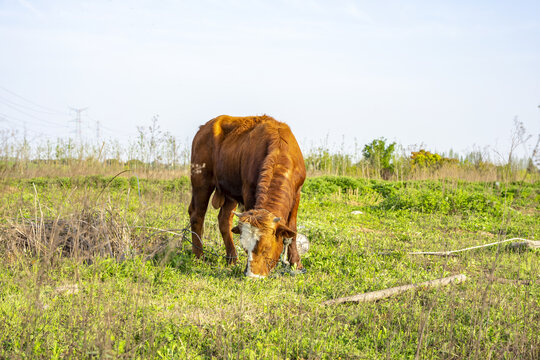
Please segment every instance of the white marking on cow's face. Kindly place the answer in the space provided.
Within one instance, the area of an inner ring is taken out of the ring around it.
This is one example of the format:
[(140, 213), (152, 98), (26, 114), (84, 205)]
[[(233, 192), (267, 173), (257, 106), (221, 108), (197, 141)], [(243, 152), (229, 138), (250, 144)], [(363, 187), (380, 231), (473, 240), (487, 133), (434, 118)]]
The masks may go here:
[(261, 233), (259, 229), (255, 227), (248, 223), (240, 222), (240, 226), (241, 232), (240, 241), (242, 246), (249, 254), (250, 261), (251, 259), (251, 253), (260, 239), (261, 237)]
[(242, 246), (247, 252), (248, 256), (245, 275), (249, 277), (254, 277), (256, 278), (265, 276), (256, 275), (251, 272), (251, 262), (253, 258), (252, 252), (257, 244), (261, 237), (261, 231), (257, 228), (248, 223), (243, 222), (239, 222), (240, 227), (241, 231), (240, 242)]

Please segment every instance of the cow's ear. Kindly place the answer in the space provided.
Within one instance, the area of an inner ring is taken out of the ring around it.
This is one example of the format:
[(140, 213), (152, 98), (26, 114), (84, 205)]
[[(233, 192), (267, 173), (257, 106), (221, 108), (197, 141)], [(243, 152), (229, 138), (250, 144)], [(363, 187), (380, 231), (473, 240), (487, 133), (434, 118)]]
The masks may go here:
[(232, 233), (236, 234), (240, 234), (241, 233), (240, 228), (238, 225), (236, 226), (235, 226), (231, 229)]
[(296, 234), (296, 232), (292, 230), (288, 227), (284, 225), (280, 224), (277, 227), (276, 231), (276, 235), (281, 236), (285, 238), (291, 238), (295, 236)]

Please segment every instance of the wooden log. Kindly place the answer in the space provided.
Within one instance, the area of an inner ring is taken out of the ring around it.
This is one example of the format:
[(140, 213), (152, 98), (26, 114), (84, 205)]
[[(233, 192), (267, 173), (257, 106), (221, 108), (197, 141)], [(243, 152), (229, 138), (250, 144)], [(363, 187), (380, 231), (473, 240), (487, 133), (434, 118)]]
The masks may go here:
[(424, 287), (436, 287), (446, 285), (453, 283), (459, 283), (465, 281), (467, 277), (463, 274), (462, 274), (452, 276), (429, 281), (416, 284), (412, 284), (395, 287), (377, 291), (329, 300), (322, 303), (322, 305), (330, 305), (348, 302), (366, 302), (379, 300), (399, 294), (409, 290)]

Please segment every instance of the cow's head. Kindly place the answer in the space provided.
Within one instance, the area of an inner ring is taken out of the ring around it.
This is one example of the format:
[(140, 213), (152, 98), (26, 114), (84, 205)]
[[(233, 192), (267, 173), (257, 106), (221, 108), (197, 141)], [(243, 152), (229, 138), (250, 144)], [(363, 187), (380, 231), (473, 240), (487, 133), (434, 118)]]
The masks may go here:
[(248, 256), (245, 275), (251, 277), (266, 277), (278, 262), (284, 246), (283, 238), (293, 238), (296, 233), (281, 223), (281, 219), (265, 209), (248, 210), (243, 213), (235, 213), (239, 218), (239, 224), (232, 229), (233, 233), (240, 234), (240, 240), (241, 244)]

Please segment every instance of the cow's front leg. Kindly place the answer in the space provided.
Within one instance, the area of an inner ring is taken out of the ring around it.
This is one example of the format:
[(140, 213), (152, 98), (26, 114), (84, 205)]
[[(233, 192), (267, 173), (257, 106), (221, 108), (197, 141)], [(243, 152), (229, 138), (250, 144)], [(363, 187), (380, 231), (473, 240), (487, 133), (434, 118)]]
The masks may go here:
[(291, 266), (296, 265), (297, 270), (303, 268), (297, 248), (296, 238), (297, 238), (296, 231), (297, 233), (297, 215), (300, 199), (300, 191), (298, 191), (296, 195), (295, 203), (291, 212), (289, 216), (288, 227), (295, 232), (295, 234), (290, 243), (288, 247), (288, 261)]
[(237, 254), (232, 237), (231, 229), (233, 216), (233, 212), (236, 208), (237, 202), (228, 198), (226, 198), (224, 203), (220, 210), (218, 217), (219, 227), (226, 249), (227, 256), (226, 256), (228, 264), (235, 264), (237, 261)]
[(207, 210), (210, 196), (213, 190), (213, 186), (201, 187), (196, 187), (194, 186), (192, 190), (192, 199), (188, 211), (190, 216), (190, 220), (192, 235), (192, 251), (199, 259), (203, 254), (203, 247), (202, 240), (205, 214)]
[(296, 241), (296, 234), (292, 239), (291, 243), (289, 244), (288, 251), (288, 260), (291, 266), (296, 266), (297, 269), (302, 269), (303, 267), (297, 248)]

